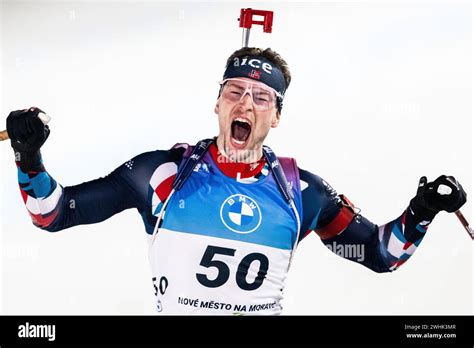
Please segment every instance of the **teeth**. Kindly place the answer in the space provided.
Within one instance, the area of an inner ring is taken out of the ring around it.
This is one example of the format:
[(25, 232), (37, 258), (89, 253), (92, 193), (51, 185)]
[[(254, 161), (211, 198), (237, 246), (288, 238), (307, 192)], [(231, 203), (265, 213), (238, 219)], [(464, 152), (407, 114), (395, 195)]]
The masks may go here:
[(251, 125), (250, 124), (246, 119), (238, 117), (239, 118), (234, 119), (234, 121), (237, 121)]
[(235, 139), (234, 137), (233, 140), (233, 141), (238, 144), (241, 145), (245, 143), (244, 141), (240, 141)]

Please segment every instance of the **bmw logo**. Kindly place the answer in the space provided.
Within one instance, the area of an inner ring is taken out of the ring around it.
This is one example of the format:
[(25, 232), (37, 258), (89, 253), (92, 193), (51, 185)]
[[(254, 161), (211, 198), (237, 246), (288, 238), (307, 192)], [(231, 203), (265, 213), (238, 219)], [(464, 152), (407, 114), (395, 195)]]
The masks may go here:
[(262, 218), (260, 209), (256, 201), (249, 197), (241, 194), (236, 194), (227, 198), (223, 203), (220, 210), (220, 216), (223, 223), (230, 230), (237, 233), (250, 233), (255, 231), (260, 225)]

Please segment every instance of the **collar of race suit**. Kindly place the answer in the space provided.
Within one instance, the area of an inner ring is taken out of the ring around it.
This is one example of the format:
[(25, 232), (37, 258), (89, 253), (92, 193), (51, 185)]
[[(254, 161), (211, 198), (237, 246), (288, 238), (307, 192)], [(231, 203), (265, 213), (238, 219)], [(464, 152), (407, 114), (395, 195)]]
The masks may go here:
[(265, 164), (265, 160), (263, 156), (260, 160), (252, 163), (232, 162), (229, 160), (223, 161), (218, 159), (224, 157), (219, 151), (214, 141), (209, 147), (209, 151), (213, 160), (221, 171), (227, 176), (234, 178), (238, 177), (240, 172), (240, 178), (247, 178), (252, 177), (260, 173), (263, 168)]

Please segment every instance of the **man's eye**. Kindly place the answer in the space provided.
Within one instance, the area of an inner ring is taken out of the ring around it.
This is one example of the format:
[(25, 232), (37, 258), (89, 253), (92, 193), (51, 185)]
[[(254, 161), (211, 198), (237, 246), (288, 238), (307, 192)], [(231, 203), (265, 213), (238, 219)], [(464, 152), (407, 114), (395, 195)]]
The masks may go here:
[(236, 95), (241, 95), (241, 93), (237, 91), (230, 91), (231, 94)]
[(257, 95), (255, 99), (263, 102), (270, 102), (270, 96), (265, 94), (260, 94), (258, 95)]

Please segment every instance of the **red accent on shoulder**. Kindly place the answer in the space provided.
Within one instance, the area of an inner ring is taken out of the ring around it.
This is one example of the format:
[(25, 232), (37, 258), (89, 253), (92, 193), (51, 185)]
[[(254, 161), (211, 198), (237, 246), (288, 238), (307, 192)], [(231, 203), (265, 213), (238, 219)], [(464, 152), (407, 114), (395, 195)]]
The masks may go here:
[(337, 216), (327, 225), (320, 229), (314, 230), (323, 240), (332, 238), (338, 235), (344, 231), (352, 221), (355, 215), (355, 207), (353, 203), (349, 201), (349, 200), (346, 196), (342, 194), (338, 196), (342, 199), (343, 205)]
[(352, 221), (355, 215), (355, 206), (346, 196), (341, 194), (339, 196), (344, 204), (338, 214), (329, 224), (322, 228), (314, 231), (324, 240), (332, 238), (338, 235), (344, 231)]
[(349, 205), (353, 210), (355, 206), (354, 205), (345, 195), (341, 194), (339, 196), (343, 202), (347, 205)]
[(169, 195), (172, 189), (172, 185), (174, 180), (176, 176), (176, 174), (175, 174), (171, 176), (161, 182), (156, 188), (155, 191), (159, 198), (161, 202), (165, 201)]
[(351, 222), (355, 214), (349, 207), (343, 206), (338, 214), (329, 224), (322, 228), (314, 230), (322, 240), (323, 240), (332, 238), (343, 232)]
[(341, 209), (334, 219), (327, 225), (322, 228), (315, 230), (316, 234), (322, 239), (329, 239), (334, 237), (343, 232), (349, 225), (356, 214), (355, 211), (356, 209), (354, 205), (347, 197), (343, 195), (339, 195), (343, 203), (343, 205)]

